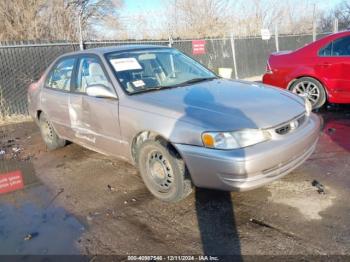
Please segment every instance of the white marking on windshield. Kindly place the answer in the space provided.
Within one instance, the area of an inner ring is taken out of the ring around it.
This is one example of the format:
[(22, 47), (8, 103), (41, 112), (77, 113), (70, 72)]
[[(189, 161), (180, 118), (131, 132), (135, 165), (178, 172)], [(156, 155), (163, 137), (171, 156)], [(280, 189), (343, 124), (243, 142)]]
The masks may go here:
[(125, 58), (111, 59), (110, 61), (114, 68), (116, 72), (131, 70), (135, 70), (142, 69), (141, 65), (139, 63), (136, 58), (130, 57), (132, 58)]
[(136, 87), (140, 87), (145, 86), (145, 84), (143, 80), (136, 80), (138, 81), (133, 81), (132, 84)]

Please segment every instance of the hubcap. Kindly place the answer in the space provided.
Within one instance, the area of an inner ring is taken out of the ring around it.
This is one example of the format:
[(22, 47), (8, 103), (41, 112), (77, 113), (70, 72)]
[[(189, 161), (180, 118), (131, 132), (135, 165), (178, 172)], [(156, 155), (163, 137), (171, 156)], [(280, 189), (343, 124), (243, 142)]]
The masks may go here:
[(308, 81), (303, 81), (295, 85), (295, 86), (292, 90), (293, 93), (298, 94), (298, 95), (307, 99), (311, 102), (312, 105), (314, 105), (319, 101), (320, 95), (320, 91), (318, 86), (312, 82)]
[(52, 142), (54, 136), (53, 134), (53, 130), (50, 124), (46, 121), (42, 126), (42, 131), (44, 138), (46, 142)]
[(169, 191), (173, 183), (174, 179), (173, 172), (171, 166), (168, 161), (160, 151), (152, 151), (148, 156), (148, 161), (147, 170), (150, 178), (153, 184), (157, 187), (159, 191), (164, 192), (165, 192)]

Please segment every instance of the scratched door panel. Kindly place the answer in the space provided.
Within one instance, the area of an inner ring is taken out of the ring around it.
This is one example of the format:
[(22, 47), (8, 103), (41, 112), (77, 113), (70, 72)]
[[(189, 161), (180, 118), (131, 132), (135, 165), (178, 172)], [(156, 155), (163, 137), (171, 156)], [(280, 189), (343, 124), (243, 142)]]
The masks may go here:
[(82, 109), (84, 113), (84, 123), (90, 132), (89, 143), (95, 147), (99, 151), (115, 156), (120, 156), (121, 151), (121, 147), (124, 146), (125, 142), (121, 141), (120, 130), (118, 115), (118, 100), (113, 99), (99, 98), (87, 96), (83, 97)]
[(50, 121), (53, 125), (58, 135), (64, 137), (68, 137), (67, 134), (69, 131), (69, 124), (68, 101), (68, 93), (57, 90), (48, 89), (43, 87), (41, 97), (41, 104), (43, 112), (47, 115)]
[(90, 142), (94, 142), (94, 136), (91, 132), (88, 118), (89, 118), (89, 112), (85, 112), (83, 109), (83, 98), (86, 94), (78, 93), (71, 93), (69, 96), (68, 106), (69, 118), (69, 123), (71, 132), (70, 136), (71, 136), (73, 141), (84, 146), (89, 146), (89, 144), (95, 144)]

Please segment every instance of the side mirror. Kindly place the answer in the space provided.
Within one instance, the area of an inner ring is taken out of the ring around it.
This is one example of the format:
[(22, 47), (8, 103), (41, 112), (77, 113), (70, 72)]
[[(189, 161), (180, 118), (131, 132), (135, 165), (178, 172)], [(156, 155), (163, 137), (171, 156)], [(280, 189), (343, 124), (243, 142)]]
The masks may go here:
[(102, 85), (90, 85), (92, 86), (87, 86), (86, 91), (87, 95), (94, 97), (106, 98), (110, 98), (117, 99), (117, 96), (106, 87)]

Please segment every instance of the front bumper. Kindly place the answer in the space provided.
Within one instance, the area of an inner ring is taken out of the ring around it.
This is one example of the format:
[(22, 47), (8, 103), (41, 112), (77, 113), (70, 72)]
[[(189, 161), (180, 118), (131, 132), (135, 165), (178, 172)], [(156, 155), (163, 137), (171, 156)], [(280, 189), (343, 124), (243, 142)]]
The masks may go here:
[(185, 161), (193, 182), (198, 187), (208, 188), (231, 191), (243, 191), (253, 189), (261, 186), (286, 175), (303, 163), (313, 152), (316, 146), (319, 136), (321, 125), (321, 120), (316, 114), (311, 114), (304, 123), (297, 129), (290, 133), (276, 137), (270, 141), (245, 148), (236, 150), (218, 150), (195, 146), (179, 144), (175, 145)]

